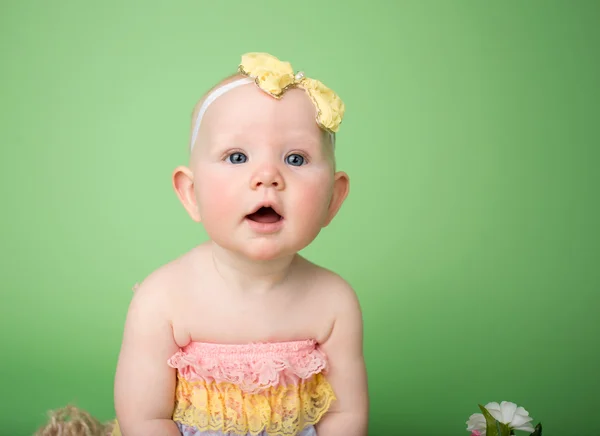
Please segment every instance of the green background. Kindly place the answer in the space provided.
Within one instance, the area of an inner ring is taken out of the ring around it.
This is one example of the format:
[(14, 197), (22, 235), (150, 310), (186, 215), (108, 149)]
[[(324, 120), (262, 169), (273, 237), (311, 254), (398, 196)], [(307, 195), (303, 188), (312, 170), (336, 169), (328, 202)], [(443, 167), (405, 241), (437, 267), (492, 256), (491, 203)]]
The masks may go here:
[(1, 172), (0, 435), (30, 435), (45, 419), (46, 410), (74, 402), (104, 420), (113, 417), (112, 388), (114, 369), (132, 285), (157, 268), (207, 238), (201, 227), (190, 220), (169, 185), (172, 168), (186, 160), (190, 113), (197, 98), (218, 80), (234, 71), (244, 51), (268, 51), (334, 88), (345, 101), (348, 111), (339, 135), (338, 162), (351, 175), (351, 193), (339, 216), (303, 254), (342, 275), (355, 287), (363, 306), (370, 387), (372, 435), (467, 435), (465, 422), (481, 402), (509, 400), (522, 405), (546, 428), (545, 435), (600, 435), (598, 420), (600, 305), (598, 171), (600, 72), (600, 2), (482, 1), (226, 1), (2, 1), (0, 12)]

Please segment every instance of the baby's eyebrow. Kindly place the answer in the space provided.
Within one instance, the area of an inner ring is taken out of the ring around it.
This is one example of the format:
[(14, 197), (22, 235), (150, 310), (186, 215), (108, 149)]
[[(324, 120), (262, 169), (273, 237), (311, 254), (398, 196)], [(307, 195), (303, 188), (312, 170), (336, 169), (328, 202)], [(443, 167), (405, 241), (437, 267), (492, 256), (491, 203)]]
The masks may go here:
[(300, 133), (290, 135), (286, 138), (284, 142), (290, 144), (294, 144), (298, 143), (312, 145), (319, 145), (323, 139), (320, 137), (315, 137), (315, 135), (310, 134), (302, 132), (298, 132)]
[(242, 134), (234, 132), (222, 132), (224, 133), (219, 133), (211, 135), (210, 142), (212, 144), (222, 146), (226, 146), (238, 144), (248, 142), (248, 137)]

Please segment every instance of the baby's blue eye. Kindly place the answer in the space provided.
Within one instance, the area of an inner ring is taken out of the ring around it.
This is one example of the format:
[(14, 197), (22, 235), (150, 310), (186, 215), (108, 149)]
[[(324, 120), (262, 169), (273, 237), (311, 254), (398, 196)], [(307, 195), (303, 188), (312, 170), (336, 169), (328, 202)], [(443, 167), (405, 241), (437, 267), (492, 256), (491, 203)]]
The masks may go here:
[(233, 153), (227, 157), (227, 159), (230, 163), (237, 164), (243, 163), (247, 161), (247, 157), (243, 153), (237, 152)]
[(302, 156), (298, 154), (292, 154), (286, 157), (286, 162), (291, 165), (296, 166), (301, 166), (305, 163), (305, 158)]

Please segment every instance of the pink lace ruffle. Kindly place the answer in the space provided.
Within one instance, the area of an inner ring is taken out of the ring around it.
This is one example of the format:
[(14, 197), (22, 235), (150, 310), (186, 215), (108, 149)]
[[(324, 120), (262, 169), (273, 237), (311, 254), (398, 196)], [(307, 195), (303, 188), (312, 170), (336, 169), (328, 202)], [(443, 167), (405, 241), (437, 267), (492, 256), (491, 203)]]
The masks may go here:
[(326, 370), (327, 362), (324, 353), (317, 348), (316, 341), (312, 340), (269, 343), (259, 343), (235, 345), (192, 342), (173, 355), (168, 361), (169, 366), (177, 369), (180, 376), (191, 382), (202, 380), (209, 382), (229, 382), (237, 385), (245, 392), (256, 393), (268, 388), (280, 385), (296, 384), (301, 380)]

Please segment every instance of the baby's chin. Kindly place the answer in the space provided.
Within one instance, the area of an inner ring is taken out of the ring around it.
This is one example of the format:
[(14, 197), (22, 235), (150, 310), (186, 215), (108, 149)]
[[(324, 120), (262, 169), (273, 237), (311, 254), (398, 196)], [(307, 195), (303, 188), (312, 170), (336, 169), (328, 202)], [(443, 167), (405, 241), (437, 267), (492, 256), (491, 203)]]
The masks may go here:
[(291, 257), (297, 254), (306, 244), (301, 246), (297, 244), (289, 245), (284, 242), (268, 236), (265, 236), (248, 241), (236, 242), (214, 241), (224, 250), (234, 253), (250, 262), (267, 262), (280, 260)]
[(274, 261), (295, 255), (298, 250), (280, 247), (277, 243), (270, 243), (267, 241), (255, 241), (256, 243), (252, 244), (248, 244), (239, 251), (247, 260), (258, 262), (265, 262)]

